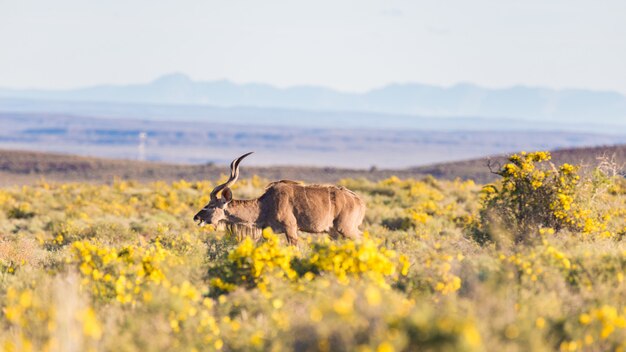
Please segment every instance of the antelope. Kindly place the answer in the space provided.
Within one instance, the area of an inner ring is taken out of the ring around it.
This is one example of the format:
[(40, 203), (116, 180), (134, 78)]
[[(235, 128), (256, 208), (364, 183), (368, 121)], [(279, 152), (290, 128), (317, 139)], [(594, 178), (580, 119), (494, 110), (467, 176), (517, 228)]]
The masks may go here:
[[(285, 233), (289, 245), (297, 245), (298, 239), (297, 230), (312, 233), (327, 233), (334, 239), (341, 237), (352, 239), (360, 238), (361, 234), (359, 228), (365, 215), (365, 203), (358, 195), (344, 187), (331, 185), (305, 185), (296, 181), (282, 180), (270, 183), (260, 197), (255, 199), (241, 200), (234, 199), (230, 188), (239, 178), (239, 163), (253, 152), (249, 152), (232, 161), (230, 165), (230, 176), (228, 181), (212, 189), (209, 203), (192, 218), (198, 225), (211, 224), (215, 226), (222, 225), (253, 230), (259, 235), (261, 229), (269, 227), (276, 233)], [(221, 197), (217, 197), (221, 191)]]

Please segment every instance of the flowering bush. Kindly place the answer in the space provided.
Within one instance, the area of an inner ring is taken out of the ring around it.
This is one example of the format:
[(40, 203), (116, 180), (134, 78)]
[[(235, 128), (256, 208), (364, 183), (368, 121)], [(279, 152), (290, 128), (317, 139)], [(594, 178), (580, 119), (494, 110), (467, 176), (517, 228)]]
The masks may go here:
[(100, 247), (86, 241), (77, 241), (72, 244), (73, 260), (70, 261), (77, 265), (82, 277), (81, 285), (91, 291), (93, 297), (105, 300), (115, 299), (121, 303), (134, 303), (137, 297), (141, 297), (143, 287), (150, 283), (169, 285), (169, 282), (161, 268), (164, 262), (170, 254), (162, 247), (158, 241), (146, 247), (130, 246), (125, 246), (121, 248), (114, 248)]
[(210, 284), (214, 291), (214, 295), (230, 292), (240, 286), (247, 288), (259, 287), (264, 292), (267, 288), (270, 277), (281, 278), (292, 280), (296, 278), (297, 274), (291, 267), (291, 262), (296, 254), (294, 247), (286, 247), (281, 245), (277, 236), (267, 229), (263, 231), (264, 241), (257, 246), (252, 239), (246, 238), (230, 252), (225, 260), (209, 270), (209, 276), (212, 277)]
[(289, 281), (296, 281), (301, 277), (310, 280), (319, 275), (330, 274), (335, 276), (340, 283), (348, 284), (351, 278), (363, 278), (371, 281), (383, 287), (389, 287), (386, 278), (394, 276), (399, 272), (403, 275), (407, 275), (409, 263), (406, 257), (397, 255), (395, 251), (387, 249), (378, 242), (369, 238), (367, 234), (363, 240), (337, 243), (326, 240), (313, 243), (307, 255), (303, 256), (293, 247), (282, 246), (277, 236), (269, 229), (264, 229), (263, 234), (264, 241), (257, 245), (250, 238), (246, 238), (232, 250), (224, 261), (220, 262), (209, 270), (210, 283), (215, 295), (231, 292), (240, 286), (246, 288), (257, 288), (266, 293), (271, 279), (283, 279)]
[(493, 184), (485, 186), (482, 192), (483, 208), (481, 212), (482, 224), (485, 230), (495, 225), (506, 228), (514, 233), (518, 241), (530, 234), (537, 233), (541, 227), (554, 228), (557, 232), (563, 229), (581, 232), (587, 234), (603, 229), (603, 225), (599, 220), (599, 216), (589, 209), (589, 204), (585, 204), (581, 191), (581, 179), (577, 172), (579, 168), (569, 164), (564, 164), (557, 168), (549, 162), (551, 157), (549, 152), (522, 153), (509, 156), (508, 161), (495, 173), (501, 177), (500, 185)]
[(571, 338), (561, 343), (560, 350), (572, 350), (583, 349), (592, 347), (598, 347), (604, 350), (618, 350), (626, 348), (626, 307), (620, 309), (612, 305), (605, 304), (600, 307), (591, 309), (590, 311), (581, 313), (578, 318), (578, 321), (573, 323), (571, 328), (576, 331), (577, 338)]
[(364, 239), (357, 241), (348, 241), (340, 243), (331, 242), (327, 240), (313, 243), (311, 250), (307, 257), (302, 259), (297, 263), (301, 276), (309, 273), (320, 275), (325, 273), (330, 273), (337, 277), (340, 283), (348, 284), (351, 278), (365, 278), (383, 287), (388, 287), (386, 278), (398, 274), (407, 275), (409, 266), (407, 258), (402, 255), (398, 256), (395, 251), (386, 248), (380, 245), (380, 241), (372, 240), (366, 232)]

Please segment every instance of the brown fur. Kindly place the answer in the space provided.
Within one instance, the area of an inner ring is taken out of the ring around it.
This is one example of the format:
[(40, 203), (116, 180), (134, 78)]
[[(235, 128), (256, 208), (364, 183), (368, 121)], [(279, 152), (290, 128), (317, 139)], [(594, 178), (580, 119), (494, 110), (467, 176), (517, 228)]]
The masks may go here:
[(363, 220), (365, 212), (365, 203), (353, 192), (343, 187), (330, 185), (305, 185), (296, 181), (282, 180), (268, 184), (264, 194), (257, 199), (247, 200), (239, 200), (229, 199), (231, 194), (222, 195), (222, 198), (212, 201), (193, 218), (202, 221), (213, 224), (224, 223), (230, 228), (249, 228), (252, 234), (258, 235), (258, 229), (269, 227), (277, 233), (285, 233), (290, 244), (297, 244), (297, 230), (312, 233), (328, 233), (334, 238), (341, 236), (354, 239), (360, 237), (361, 233), (359, 227)]

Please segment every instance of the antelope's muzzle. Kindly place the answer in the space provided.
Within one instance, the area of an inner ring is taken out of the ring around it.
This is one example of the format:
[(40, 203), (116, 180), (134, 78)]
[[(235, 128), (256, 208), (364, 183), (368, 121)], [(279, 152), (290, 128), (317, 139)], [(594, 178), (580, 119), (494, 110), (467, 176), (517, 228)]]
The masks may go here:
[(201, 210), (193, 217), (193, 221), (198, 223), (198, 226), (203, 226), (207, 223), (206, 221), (206, 217), (207, 213), (205, 210)]

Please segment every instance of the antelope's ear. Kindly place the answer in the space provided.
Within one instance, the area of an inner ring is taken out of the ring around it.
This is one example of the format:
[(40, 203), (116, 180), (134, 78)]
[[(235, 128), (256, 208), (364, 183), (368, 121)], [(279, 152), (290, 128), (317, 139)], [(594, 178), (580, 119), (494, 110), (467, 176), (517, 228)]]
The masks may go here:
[(232, 199), (232, 191), (228, 187), (224, 189), (223, 189), (221, 194), (222, 198), (223, 199), (227, 202), (230, 202)]

